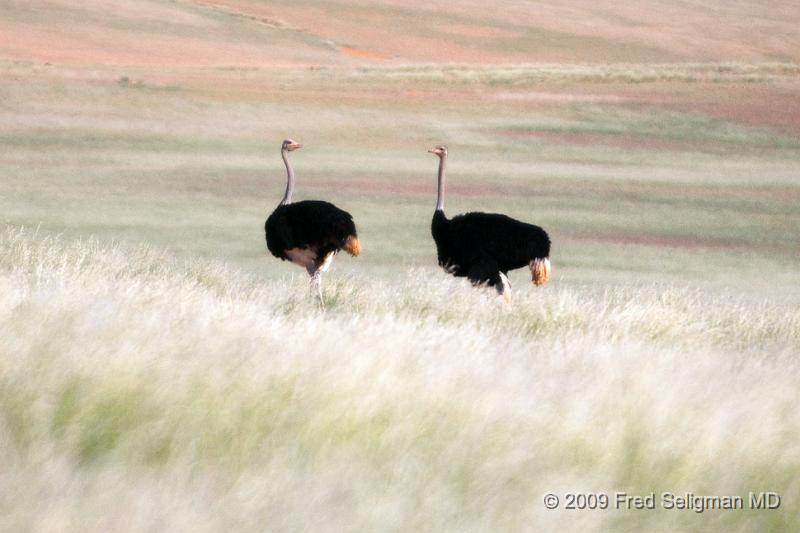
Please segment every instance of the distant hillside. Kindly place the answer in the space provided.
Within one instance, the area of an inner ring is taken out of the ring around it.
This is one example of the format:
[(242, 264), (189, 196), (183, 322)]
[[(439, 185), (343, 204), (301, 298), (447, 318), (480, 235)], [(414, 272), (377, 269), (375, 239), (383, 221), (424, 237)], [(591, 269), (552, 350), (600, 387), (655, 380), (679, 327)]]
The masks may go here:
[(79, 7), (65, 0), (13, 1), (0, 3), (0, 59), (23, 60), (71, 64), (247, 66), (393, 64), (416, 63), (581, 63), (719, 61), (800, 61), (800, 13), (795, 0), (753, 2), (645, 0), (628, 4), (606, 0), (565, 0), (545, 2), (418, 1), (318, 1), (295, 3), (248, 0), (141, 0), (133, 3), (122, 0), (87, 0)]

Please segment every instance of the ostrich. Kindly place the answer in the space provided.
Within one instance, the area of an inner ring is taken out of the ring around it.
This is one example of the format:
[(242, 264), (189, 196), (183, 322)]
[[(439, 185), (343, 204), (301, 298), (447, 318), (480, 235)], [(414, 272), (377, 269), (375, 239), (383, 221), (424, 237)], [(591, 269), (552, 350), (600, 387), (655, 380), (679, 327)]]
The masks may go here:
[(466, 277), (475, 285), (487, 285), (495, 288), (498, 294), (507, 299), (510, 295), (510, 284), (506, 275), (509, 270), (527, 266), (532, 270), (532, 282), (537, 286), (544, 284), (550, 277), (550, 240), (543, 228), (516, 220), (505, 215), (473, 212), (460, 215), (448, 220), (444, 213), (445, 168), (448, 153), (446, 146), (438, 146), (428, 151), (439, 157), (437, 203), (431, 226), (432, 235), (437, 247), (438, 261), (445, 271), (458, 277)]
[(292, 203), (292, 196), (294, 188), (294, 173), (288, 158), (288, 153), (302, 147), (290, 138), (282, 142), (281, 153), (287, 172), (287, 185), (283, 198), (278, 206), (266, 220), (265, 229), (267, 246), (272, 255), (283, 260), (288, 260), (306, 269), (311, 278), (312, 290), (316, 289), (321, 304), (323, 304), (321, 285), (321, 276), (329, 267), (335, 254), (343, 249), (353, 256), (358, 256), (361, 248), (352, 216), (347, 212), (328, 202), (317, 200), (308, 200)]

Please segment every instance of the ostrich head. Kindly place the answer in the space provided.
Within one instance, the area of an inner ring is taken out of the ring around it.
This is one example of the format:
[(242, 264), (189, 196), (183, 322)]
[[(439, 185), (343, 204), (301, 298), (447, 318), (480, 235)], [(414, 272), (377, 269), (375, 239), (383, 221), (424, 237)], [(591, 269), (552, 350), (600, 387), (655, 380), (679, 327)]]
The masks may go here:
[(297, 143), (293, 140), (291, 139), (287, 139), (283, 141), (282, 146), (282, 150), (292, 151), (298, 149), (302, 147), (302, 144)]
[(430, 153), (432, 153), (436, 155), (441, 158), (442, 157), (446, 157), (447, 155), (447, 147), (443, 145), (439, 145), (434, 148), (427, 151)]

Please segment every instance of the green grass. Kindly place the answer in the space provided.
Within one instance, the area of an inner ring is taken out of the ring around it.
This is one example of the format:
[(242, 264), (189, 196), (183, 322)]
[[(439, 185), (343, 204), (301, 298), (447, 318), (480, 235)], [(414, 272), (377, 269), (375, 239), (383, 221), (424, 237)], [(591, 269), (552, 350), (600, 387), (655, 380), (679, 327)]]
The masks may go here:
[[(448, 206), (451, 213), (478, 210), (502, 212), (543, 225), (555, 237), (554, 262), (560, 280), (596, 283), (600, 272), (615, 280), (629, 276), (704, 284), (709, 282), (767, 293), (785, 293), (774, 278), (796, 286), (795, 250), (800, 246), (796, 194), (800, 150), (796, 136), (762, 126), (750, 126), (703, 115), (628, 104), (580, 101), (586, 89), (583, 80), (562, 77), (570, 68), (540, 68), (544, 82), (521, 81), (519, 96), (531, 87), (550, 95), (577, 95), (578, 100), (498, 99), (509, 90), (481, 77), (471, 81), (466, 92), (450, 81), (395, 81), (391, 70), (359, 71), (336, 70), (178, 69), (157, 74), (146, 69), (62, 70), (15, 64), (5, 66), (16, 78), (2, 85), (0, 213), (4, 222), (71, 237), (95, 235), (103, 239), (153, 243), (189, 257), (201, 256), (235, 263), (270, 279), (298, 274), (294, 267), (267, 258), (260, 226), (282, 193), (284, 172), (276, 150), (282, 137), (294, 136), (307, 145), (292, 156), (298, 175), (298, 198), (329, 198), (354, 214), (366, 248), (362, 259), (337, 261), (335, 270), (346, 275), (361, 273), (391, 278), (398, 269), (431, 264), (433, 247), (427, 231), (435, 192), (435, 160), (424, 150), (439, 142), (448, 143), (451, 152)], [(726, 75), (752, 70), (792, 79), (796, 74), (786, 66), (692, 65), (683, 67), (653, 66), (657, 72), (685, 69)], [(644, 98), (660, 87), (616, 81), (607, 90)], [(604, 137), (577, 144), (536, 134), (596, 134)], [(738, 89), (736, 78), (714, 85), (721, 94)], [(603, 143), (620, 135), (629, 140), (631, 147)], [(680, 143), (664, 147), (646, 144), (651, 140)], [(681, 80), (671, 80), (677, 91), (689, 91)], [(123, 87), (118, 81), (126, 76), (136, 83)], [(437, 95), (420, 100), (412, 91)]]
[[(798, 459), (794, 445), (798, 437), (796, 358), (800, 344), (800, 315), (795, 304), (751, 300), (739, 294), (652, 284), (613, 288), (554, 283), (539, 289), (520, 289), (512, 306), (430, 268), (405, 271), (388, 282), (359, 277), (333, 279), (325, 288), (327, 311), (320, 311), (307, 292), (306, 282), (264, 282), (218, 263), (179, 261), (157, 248), (106, 246), (92, 240), (68, 243), (9, 228), (0, 239), (0, 431), (4, 444), (0, 467), (18, 490), (3, 492), (0, 502), (3, 529), (25, 529), (43, 524), (42, 504), (62, 530), (102, 529), (109, 522), (118, 530), (203, 528), (243, 530), (324, 528), (347, 529), (526, 530), (532, 527), (679, 529), (796, 529)], [(779, 511), (705, 512), (547, 512), (540, 502), (544, 492), (621, 491), (636, 494), (663, 491), (746, 495), (751, 489), (780, 492), (785, 504)], [(135, 501), (137, 520), (123, 522)], [(53, 486), (77, 487), (52, 493)]]
[[(554, 117), (549, 117), (530, 123), (514, 123), (506, 125), (502, 128), (516, 134), (523, 134), (528, 132), (598, 134), (614, 136), (623, 135), (637, 137), (643, 139), (657, 139), (703, 143), (720, 150), (735, 147), (744, 147), (752, 152), (762, 148), (786, 149), (800, 149), (800, 140), (796, 136), (780, 135), (767, 128), (746, 127), (721, 120), (715, 120), (698, 113), (665, 112), (653, 109), (643, 111), (610, 106), (584, 105), (575, 107), (575, 119), (565, 120)], [(697, 148), (702, 149), (703, 145), (699, 144)]]
[[(800, 223), (800, 145), (794, 130), (705, 114), (708, 95), (753, 106), (755, 100), (796, 92), (796, 64), (529, 66), (420, 66), (354, 69), (72, 67), (4, 62), (0, 79), (0, 222), (12, 226), (0, 238), (0, 479), (0, 529), (7, 530), (492, 530), (797, 530), (797, 380)], [(429, 227), (435, 196), (436, 160), (425, 150), (440, 142), (450, 145), (448, 214), (477, 210), (501, 212), (545, 226), (553, 239), (553, 280), (543, 288), (532, 288), (528, 272), (512, 272), (515, 300), (509, 307), (437, 269)], [(327, 312), (310, 301), (304, 271), (268, 256), (262, 223), (283, 192), (285, 178), (277, 147), (286, 136), (306, 144), (291, 156), (298, 175), (297, 198), (327, 198), (354, 214), (365, 250), (359, 258), (339, 257), (324, 282)], [(777, 490), (785, 502), (778, 512), (546, 512), (540, 502), (545, 491), (721, 494)], [(698, 108), (680, 111), (667, 104), (694, 100)]]

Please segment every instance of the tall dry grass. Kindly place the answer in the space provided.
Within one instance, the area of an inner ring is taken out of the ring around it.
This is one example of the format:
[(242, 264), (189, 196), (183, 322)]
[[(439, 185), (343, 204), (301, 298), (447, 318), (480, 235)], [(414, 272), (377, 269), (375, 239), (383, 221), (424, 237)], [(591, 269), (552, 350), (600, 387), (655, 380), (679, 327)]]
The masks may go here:
[[(434, 269), (415, 270), (392, 282), (329, 276), (324, 313), (312, 302), (304, 280), (263, 283), (216, 263), (180, 263), (156, 249), (109, 246), (92, 241), (63, 242), (11, 228), (0, 236), (0, 529), (10, 531), (192, 531), (403, 530), (456, 531), (572, 529), (669, 530), (795, 530), (799, 529), (800, 419), (797, 413), (800, 311), (788, 305), (724, 293), (656, 285), (607, 289), (576, 286), (516, 287), (515, 301), (509, 306)], [(547, 511), (541, 502), (545, 492), (742, 494), (763, 490), (779, 492), (784, 504), (776, 511)]]
[(761, 83), (794, 77), (800, 74), (800, 65), (791, 62), (779, 63), (761, 63), (753, 64), (733, 62), (715, 63), (632, 64), (628, 63), (595, 65), (585, 64), (542, 64), (496, 65), (412, 65), (385, 67), (361, 67), (350, 74), (353, 79), (374, 77), (427, 82), (481, 83), (506, 86), (523, 86), (550, 81), (593, 83), (621, 82), (630, 83), (675, 82), (704, 82)]

